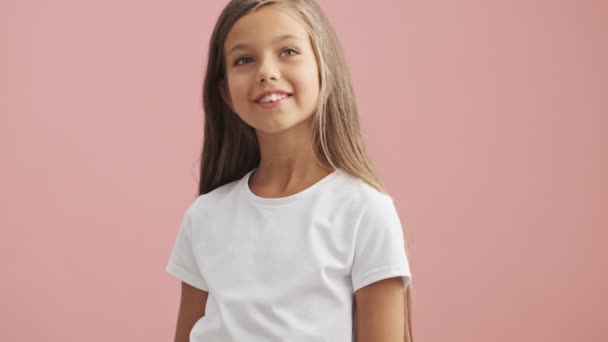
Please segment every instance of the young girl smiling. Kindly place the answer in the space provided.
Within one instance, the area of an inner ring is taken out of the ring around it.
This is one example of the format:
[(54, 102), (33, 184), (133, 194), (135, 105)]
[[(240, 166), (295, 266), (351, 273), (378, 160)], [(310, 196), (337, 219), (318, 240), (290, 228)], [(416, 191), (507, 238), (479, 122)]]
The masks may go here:
[(412, 341), (409, 304), (411, 277), (400, 220), (391, 197), (386, 193), (369, 160), (362, 137), (352, 83), (336, 34), (324, 13), (313, 0), (270, 1), (260, 0), (234, 0), (227, 4), (220, 16), (211, 37), (203, 94), (205, 126), (198, 196), (185, 212), (166, 270), (183, 282), (175, 341), (209, 342), (214, 341), (267, 341), (391, 342)]

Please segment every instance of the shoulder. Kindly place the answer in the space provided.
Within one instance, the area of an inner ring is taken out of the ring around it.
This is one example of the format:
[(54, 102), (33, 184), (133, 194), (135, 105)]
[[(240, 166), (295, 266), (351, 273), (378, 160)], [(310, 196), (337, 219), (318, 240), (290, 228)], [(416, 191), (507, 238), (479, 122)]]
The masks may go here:
[(341, 181), (336, 183), (336, 187), (334, 191), (341, 193), (345, 200), (350, 203), (353, 208), (359, 211), (368, 211), (375, 212), (385, 210), (394, 206), (392, 197), (388, 193), (382, 192), (359, 178), (349, 174), (344, 171), (340, 170), (341, 176)]
[(190, 204), (187, 211), (192, 218), (196, 219), (206, 215), (207, 213), (216, 211), (224, 206), (234, 202), (239, 190), (239, 184), (242, 179), (239, 179), (225, 184), (205, 194), (197, 196)]
[(344, 218), (344, 222), (348, 222), (349, 227), (355, 232), (362, 226), (377, 226), (381, 225), (390, 226), (396, 225), (399, 221), (396, 209), (391, 196), (387, 193), (380, 191), (363, 180), (344, 171), (340, 170), (340, 174), (335, 181), (331, 182), (331, 186), (327, 187), (321, 196), (319, 205), (332, 214)]

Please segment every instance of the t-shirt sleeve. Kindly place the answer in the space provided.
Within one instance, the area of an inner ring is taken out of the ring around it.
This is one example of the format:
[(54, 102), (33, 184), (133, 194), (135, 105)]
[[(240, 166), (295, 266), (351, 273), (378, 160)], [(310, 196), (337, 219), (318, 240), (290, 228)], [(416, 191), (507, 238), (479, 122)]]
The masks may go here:
[(353, 289), (353, 293), (365, 286), (384, 279), (401, 276), (404, 288), (409, 285), (411, 278), (409, 263), (406, 255), (403, 231), (395, 206), (391, 197), (384, 194), (371, 202), (363, 209), (355, 237), (355, 251), (351, 275)]
[(192, 248), (192, 215), (194, 204), (188, 207), (183, 217), (166, 267), (166, 272), (180, 280), (189, 284), (197, 288), (208, 292), (208, 287), (202, 275)]

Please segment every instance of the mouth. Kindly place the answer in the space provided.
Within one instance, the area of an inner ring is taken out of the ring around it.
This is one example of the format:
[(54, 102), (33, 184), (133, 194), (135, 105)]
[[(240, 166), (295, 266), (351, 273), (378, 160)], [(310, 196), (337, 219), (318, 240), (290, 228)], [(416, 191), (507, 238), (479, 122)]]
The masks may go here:
[(294, 94), (290, 94), (276, 101), (264, 102), (254, 101), (256, 104), (264, 108), (274, 108), (281, 105), (290, 99), (293, 95)]

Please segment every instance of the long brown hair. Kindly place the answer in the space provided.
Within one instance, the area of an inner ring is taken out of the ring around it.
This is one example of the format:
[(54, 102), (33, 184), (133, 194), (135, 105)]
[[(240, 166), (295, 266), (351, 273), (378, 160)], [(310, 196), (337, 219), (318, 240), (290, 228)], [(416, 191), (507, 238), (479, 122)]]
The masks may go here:
[[(209, 44), (207, 65), (203, 88), (203, 103), (205, 115), (204, 137), (200, 169), (199, 195), (205, 194), (223, 185), (241, 178), (248, 172), (259, 165), (260, 159), (259, 145), (254, 128), (242, 121), (221, 98), (219, 83), (226, 78), (226, 69), (224, 51), (224, 43), (231, 28), (241, 17), (265, 5), (282, 5), (297, 12), (303, 20), (308, 31), (319, 68), (320, 90), (319, 102), (313, 115), (313, 153), (319, 163), (340, 169), (360, 179), (381, 192), (387, 193), (384, 185), (376, 173), (368, 156), (360, 127), (359, 118), (351, 76), (335, 31), (321, 8), (312, 0), (231, 0), (221, 13), (214, 28)], [(412, 281), (405, 290), (405, 342), (413, 342), (411, 324), (411, 299), (410, 290)], [(356, 309), (353, 301), (353, 316)], [(353, 333), (357, 332), (353, 323)]]

